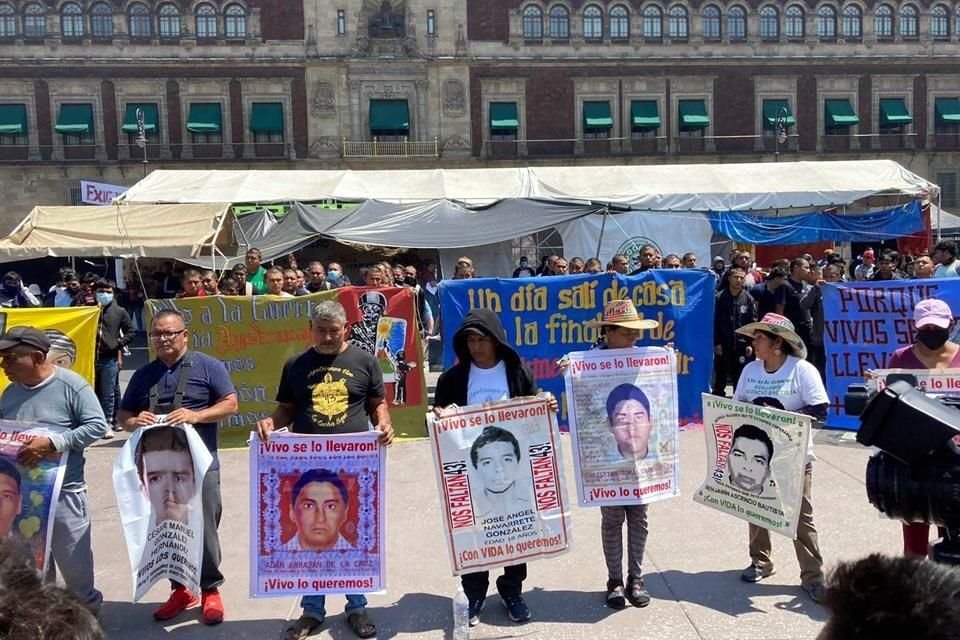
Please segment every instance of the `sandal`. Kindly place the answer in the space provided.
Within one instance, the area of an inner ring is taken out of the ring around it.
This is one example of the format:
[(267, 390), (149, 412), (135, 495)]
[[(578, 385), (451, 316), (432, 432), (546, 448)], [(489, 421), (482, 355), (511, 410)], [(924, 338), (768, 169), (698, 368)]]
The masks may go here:
[(303, 640), (309, 636), (321, 626), (323, 621), (311, 616), (303, 615), (288, 626), (285, 632), (284, 640)]
[(360, 638), (371, 638), (376, 636), (376, 627), (365, 611), (361, 613), (355, 613), (350, 615), (347, 620), (353, 632)]

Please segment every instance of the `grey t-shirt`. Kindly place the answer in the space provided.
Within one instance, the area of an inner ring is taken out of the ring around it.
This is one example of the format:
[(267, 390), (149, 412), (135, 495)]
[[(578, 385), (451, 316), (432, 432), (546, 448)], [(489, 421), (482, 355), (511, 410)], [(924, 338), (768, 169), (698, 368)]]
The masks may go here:
[(86, 380), (75, 372), (55, 366), (51, 377), (34, 387), (27, 387), (18, 383), (9, 384), (0, 396), (0, 418), (11, 420), (64, 427), (70, 431), (52, 437), (52, 443), (57, 451), (70, 451), (62, 487), (62, 491), (79, 491), (85, 488), (84, 475), (84, 448), (96, 442), (106, 434), (108, 428), (99, 402), (92, 388)]

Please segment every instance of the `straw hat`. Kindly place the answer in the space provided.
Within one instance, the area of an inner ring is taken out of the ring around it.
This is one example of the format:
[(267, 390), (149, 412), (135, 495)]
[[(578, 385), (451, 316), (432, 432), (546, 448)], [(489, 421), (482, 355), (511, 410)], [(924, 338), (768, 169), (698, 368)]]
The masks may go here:
[(802, 360), (806, 358), (807, 352), (806, 346), (795, 330), (794, 326), (790, 320), (783, 316), (773, 313), (768, 313), (758, 322), (750, 323), (736, 330), (736, 333), (752, 337), (756, 331), (763, 331), (781, 338), (791, 347), (793, 355)]
[(635, 329), (650, 329), (659, 326), (659, 322), (655, 320), (641, 319), (636, 308), (631, 300), (616, 300), (606, 303), (604, 310), (603, 319), (598, 321), (594, 320), (585, 322), (586, 326), (594, 327), (613, 326)]

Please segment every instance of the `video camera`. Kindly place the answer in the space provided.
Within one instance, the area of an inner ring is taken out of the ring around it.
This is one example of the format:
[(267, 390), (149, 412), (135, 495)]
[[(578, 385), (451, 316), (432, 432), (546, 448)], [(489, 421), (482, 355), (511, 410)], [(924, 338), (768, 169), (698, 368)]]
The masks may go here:
[(916, 379), (913, 375), (898, 374), (887, 377), (885, 388), (871, 395), (864, 385), (850, 385), (845, 396), (846, 415), (859, 415), (861, 425), (856, 438), (862, 445), (878, 447), (882, 451), (869, 460), (866, 471), (866, 488), (870, 503), (882, 513), (901, 521), (939, 525), (945, 529), (943, 540), (933, 546), (932, 559), (947, 564), (960, 565), (960, 448), (953, 439), (960, 434), (960, 398), (931, 398), (916, 388)]

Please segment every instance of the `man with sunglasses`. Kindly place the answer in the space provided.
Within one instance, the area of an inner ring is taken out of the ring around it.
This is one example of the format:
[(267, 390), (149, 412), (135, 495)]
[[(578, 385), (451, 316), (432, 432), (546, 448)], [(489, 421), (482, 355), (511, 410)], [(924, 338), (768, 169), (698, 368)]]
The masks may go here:
[(217, 451), (217, 422), (237, 413), (237, 393), (223, 363), (213, 357), (189, 349), (190, 337), (183, 314), (166, 308), (154, 316), (148, 336), (156, 353), (156, 359), (136, 371), (130, 381), (122, 400), (118, 421), (127, 432), (155, 424), (163, 414), (165, 424), (190, 424), (213, 455), (213, 461), (204, 477), (202, 488), (203, 532), (203, 551), (200, 585), (201, 599), (180, 584), (173, 581), (170, 598), (153, 614), (156, 620), (169, 620), (202, 602), (202, 621), (207, 624), (217, 624), (224, 619), (224, 609), (218, 588), (225, 580), (219, 568), (221, 552), (217, 529), (222, 509)]

